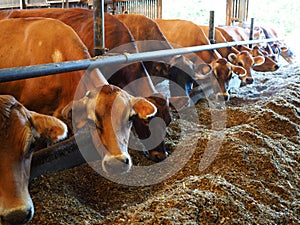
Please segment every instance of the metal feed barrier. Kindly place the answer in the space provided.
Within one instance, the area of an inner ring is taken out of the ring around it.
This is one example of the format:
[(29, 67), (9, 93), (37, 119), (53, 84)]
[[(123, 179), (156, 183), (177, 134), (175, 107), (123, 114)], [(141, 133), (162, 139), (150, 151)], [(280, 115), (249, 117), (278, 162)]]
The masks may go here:
[(182, 55), (195, 52), (207, 50), (214, 50), (214, 49), (230, 47), (241, 45), (254, 44), (266, 42), (271, 42), (278, 41), (277, 37), (276, 38), (268, 39), (254, 40), (233, 42), (221, 43), (214, 44), (181, 48), (174, 49), (170, 49), (154, 51), (138, 53), (131, 54), (129, 53), (120, 53), (119, 55), (107, 56), (99, 56), (95, 59), (90, 59), (71, 61), (57, 63), (43, 64), (31, 66), (27, 66), (19, 67), (12, 68), (0, 69), (0, 82), (4, 82), (31, 78), (74, 71), (79, 70), (85, 70), (89, 68), (100, 68), (104, 66), (120, 64), (127, 64), (136, 62), (141, 61), (153, 60), (157, 60), (165, 57), (177, 55)]
[[(5, 82), (44, 76), (55, 74), (59, 74), (79, 70), (85, 70), (89, 68), (100, 68), (103, 66), (119, 64), (127, 64), (140, 61), (155, 60), (170, 56), (187, 54), (200, 51), (216, 49), (248, 44), (253, 44), (265, 42), (277, 41), (279, 39), (265, 39), (263, 40), (255, 40), (234, 42), (222, 43), (207, 45), (173, 49), (155, 51), (131, 54), (127, 53), (111, 56), (100, 56), (95, 59), (91, 59), (63, 62), (59, 63), (43, 64), (31, 66), (17, 67), (14, 68), (0, 69), (0, 82)], [(74, 136), (69, 139), (35, 152), (32, 159), (31, 178), (37, 177), (44, 174), (69, 168), (84, 163), (85, 161), (77, 147)], [(91, 152), (91, 160), (97, 160), (99, 157), (91, 141), (89, 131), (85, 130), (77, 134), (79, 136), (75, 139), (84, 142), (86, 147), (85, 151)]]
[[(90, 59), (47, 64), (4, 69), (0, 69), (0, 82), (6, 82), (16, 80), (26, 79), (54, 74), (59, 74), (79, 70), (85, 70), (89, 68), (100, 68), (107, 65), (126, 64), (140, 61), (155, 60), (170, 56), (186, 54), (206, 50), (213, 50), (213, 49), (230, 47), (240, 45), (252, 44), (266, 42), (276, 41), (278, 39), (267, 39), (263, 40), (256, 40), (235, 42), (221, 43), (216, 44), (182, 48), (139, 53), (132, 54), (126, 53), (120, 53), (119, 55), (109, 56), (99, 56), (95, 59), (90, 60)], [(69, 139), (44, 149), (35, 152), (32, 159), (31, 179), (43, 174), (68, 168), (81, 164), (85, 162), (75, 142), (75, 138), (73, 137)], [(104, 0), (93, 0), (94, 10), (94, 45), (95, 55), (101, 55), (105, 52), (104, 39)], [(90, 160), (100, 159), (95, 150), (91, 140), (88, 129), (74, 135), (77, 135), (76, 140), (84, 143), (86, 147), (83, 151), (88, 151), (91, 156)], [(212, 40), (214, 37), (210, 37)]]

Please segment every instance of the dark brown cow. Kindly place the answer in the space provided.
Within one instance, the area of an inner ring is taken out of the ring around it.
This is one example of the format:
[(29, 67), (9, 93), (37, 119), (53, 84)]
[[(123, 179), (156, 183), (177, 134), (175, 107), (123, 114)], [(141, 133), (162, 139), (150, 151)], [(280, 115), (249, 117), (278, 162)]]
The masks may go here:
[[(99, 151), (105, 164), (102, 170), (110, 172), (108, 168), (115, 166), (116, 170), (121, 169), (125, 172), (131, 168), (131, 160), (127, 150), (131, 124), (130, 118), (133, 114), (137, 114), (139, 118), (145, 119), (145, 115), (153, 116), (156, 112), (156, 107), (151, 103), (145, 99), (140, 97), (133, 97), (123, 90), (113, 85), (109, 85), (98, 69), (91, 72), (84, 76), (84, 71), (79, 71), (57, 75), (36, 78), (5, 83), (0, 83), (0, 93), (14, 95), (23, 104), (29, 109), (62, 118), (62, 110), (67, 106), (73, 102), (74, 129), (82, 127), (89, 121), (93, 121), (96, 125), (98, 136), (107, 151)], [(0, 43), (6, 43), (0, 45), (0, 68), (4, 68), (38, 64), (90, 58), (88, 51), (72, 28), (57, 20), (36, 18), (20, 18), (14, 19), (0, 20), (0, 30), (3, 31), (0, 37)], [(77, 121), (74, 112), (78, 112), (79, 116), (87, 116)], [(124, 162), (124, 165), (116, 165), (114, 159)], [(92, 94), (84, 94), (88, 91), (92, 91)], [(93, 143), (98, 147), (98, 143)], [(64, 114), (68, 115), (65, 110)], [(80, 79), (84, 79), (82, 83)], [(145, 114), (145, 109), (148, 113)]]
[[(158, 109), (158, 113), (156, 116), (160, 117), (164, 120), (166, 125), (170, 124), (169, 100), (155, 90), (154, 86), (149, 76), (142, 63), (133, 63), (129, 65), (111, 66), (105, 68), (101, 68), (101, 70), (108, 79), (109, 83), (116, 85), (123, 89), (123, 88), (135, 96), (141, 96), (145, 97), (154, 104), (155, 104)], [(93, 25), (93, 11), (91, 10), (77, 8), (69, 9), (56, 9), (51, 9), (18, 10), (4, 10), (0, 11), (0, 19), (8, 18), (29, 17), (45, 17), (57, 19), (72, 27), (87, 47), (91, 55), (93, 55), (94, 42)], [(115, 17), (105, 13), (105, 44), (111, 53), (121, 53), (125, 52), (132, 53), (138, 52), (134, 40), (134, 39), (124, 24)], [(163, 142), (154, 149), (149, 149), (149, 158), (154, 161), (160, 161), (166, 158), (168, 153), (167, 153)], [(135, 129), (138, 135), (142, 140), (145, 136), (145, 133), (149, 133), (148, 123), (137, 118), (133, 122), (134, 127), (144, 128), (142, 129)], [(139, 82), (135, 81), (139, 78)], [(133, 82), (133, 86), (129, 84)]]
[(67, 137), (67, 126), (61, 121), (54, 117), (41, 114), (28, 110), (13, 97), (9, 95), (0, 95), (0, 156), (1, 160), (0, 167), (0, 224), (24, 224), (31, 220), (34, 214), (34, 209), (31, 197), (28, 191), (28, 187), (30, 172), (30, 167), (33, 150), (37, 149), (34, 146), (40, 137), (45, 139), (50, 142), (56, 142)]
[[(184, 95), (184, 94), (189, 95), (192, 88), (193, 79), (197, 79), (197, 73), (204, 74), (210, 72), (210, 66), (206, 64), (202, 64), (198, 66), (197, 71), (195, 71), (193, 63), (189, 60), (183, 56), (176, 56), (174, 57), (167, 57), (163, 59), (165, 63), (153, 62), (144, 62), (145, 66), (152, 76), (164, 76), (180, 85), (184, 89), (185, 93), (184, 93), (176, 87), (170, 82), (170, 88), (171, 96)], [(139, 52), (143, 52), (167, 49), (172, 49), (172, 46), (168, 42), (155, 21), (145, 16), (136, 14), (124, 14), (122, 15), (117, 15), (117, 18), (123, 22), (129, 29), (137, 42)]]

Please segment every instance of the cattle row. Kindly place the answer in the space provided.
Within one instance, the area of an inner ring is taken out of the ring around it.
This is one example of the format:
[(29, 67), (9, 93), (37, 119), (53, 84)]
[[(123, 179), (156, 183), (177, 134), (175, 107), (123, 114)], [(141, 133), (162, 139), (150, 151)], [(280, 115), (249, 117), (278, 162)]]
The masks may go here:
[[(38, 148), (40, 142), (55, 142), (67, 137), (67, 126), (70, 136), (85, 126), (89, 126), (94, 144), (102, 159), (102, 169), (107, 173), (126, 173), (132, 168), (132, 162), (127, 150), (131, 126), (141, 140), (151, 136), (160, 141), (157, 146), (145, 146), (147, 157), (157, 163), (169, 156), (163, 138), (166, 126), (171, 122), (170, 105), (178, 109), (188, 104), (195, 87), (206, 93), (211, 93), (219, 100), (229, 100), (229, 92), (231, 81), (234, 77), (238, 79), (241, 86), (253, 83), (252, 70), (263, 71), (274, 71), (280, 68), (272, 50), (268, 52), (259, 46), (252, 49), (242, 46), (203, 51), (183, 56), (167, 57), (160, 61), (149, 61), (111, 67), (108, 66), (90, 71), (78, 71), (57, 75), (3, 83), (0, 84), (1, 146), (0, 153), (4, 163), (0, 164), (1, 183), (0, 188), (0, 222), (7, 224), (24, 224), (33, 217), (34, 208), (28, 192), (28, 183), (32, 151)], [(93, 21), (93, 11), (85, 9), (36, 9), (26, 10), (0, 11), (0, 43), (0, 68), (5, 68), (93, 58)], [(193, 22), (181, 20), (153, 20), (141, 15), (123, 15), (113, 16), (105, 13), (105, 44), (110, 53), (133, 53), (202, 45), (206, 45), (210, 43), (207, 37), (207, 27), (194, 24)], [(216, 32), (216, 42), (239, 40), (238, 35), (233, 35), (230, 27), (217, 27)], [(161, 77), (169, 80), (170, 96), (157, 90), (150, 77)], [(154, 132), (150, 132), (149, 124), (152, 119), (158, 117), (164, 121), (164, 125), (155, 122)]]

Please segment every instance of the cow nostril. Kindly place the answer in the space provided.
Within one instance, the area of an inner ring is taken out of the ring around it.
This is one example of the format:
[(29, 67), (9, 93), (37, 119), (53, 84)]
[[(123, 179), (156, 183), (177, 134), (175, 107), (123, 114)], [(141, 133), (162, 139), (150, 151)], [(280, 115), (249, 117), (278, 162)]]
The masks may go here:
[(246, 78), (246, 84), (252, 84), (253, 83), (253, 79), (251, 78)]
[(275, 65), (274, 69), (277, 70), (279, 69), (279, 65)]
[(167, 152), (159, 152), (155, 150), (151, 150), (153, 151), (149, 151), (148, 154), (149, 159), (155, 162), (160, 162), (167, 158), (168, 154)]
[(127, 165), (129, 165), (130, 161), (127, 157), (123, 160), (123, 164), (124, 163)]
[(164, 158), (165, 160), (167, 156), (166, 155), (158, 154), (159, 155), (155, 155), (155, 160), (156, 162), (160, 162), (164, 160)]

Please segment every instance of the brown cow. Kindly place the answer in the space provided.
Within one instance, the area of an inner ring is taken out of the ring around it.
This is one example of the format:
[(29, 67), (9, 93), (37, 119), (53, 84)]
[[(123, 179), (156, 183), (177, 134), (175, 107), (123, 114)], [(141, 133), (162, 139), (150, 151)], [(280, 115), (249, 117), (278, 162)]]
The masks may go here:
[[(275, 54), (273, 55), (277, 56), (276, 60), (279, 61), (279, 57), (280, 55), (290, 64), (294, 63), (294, 61), (295, 61), (293, 52), (291, 50), (284, 41), (285, 40), (277, 40), (279, 41), (272, 42), (267, 45), (265, 50), (270, 54)], [(259, 27), (257, 28), (262, 30), (266, 38), (280, 38), (280, 34), (279, 36), (278, 33), (274, 28), (268, 26), (262, 25), (264, 26), (256, 26)]]
[[(227, 58), (227, 56), (231, 53), (237, 53), (240, 51), (234, 47), (227, 47), (225, 48), (220, 48), (216, 49), (223, 58)], [(215, 29), (215, 36), (214, 38), (216, 43), (226, 43), (227, 41), (221, 32), (217, 29)], [(199, 26), (203, 31), (208, 38), (209, 35), (209, 26), (203, 25), (199, 25)]]
[[(205, 64), (199, 65), (195, 72), (194, 68), (194, 64), (189, 60), (183, 56), (176, 56), (172, 57), (167, 57), (163, 59), (165, 63), (153, 62), (144, 62), (147, 69), (151, 74), (151, 76), (165, 76), (172, 81), (177, 83), (184, 89), (185, 93), (184, 93), (176, 87), (170, 82), (170, 88), (171, 96), (182, 95), (189, 95), (192, 88), (193, 79), (197, 79), (197, 73), (204, 74), (208, 73), (211, 69), (209, 65)], [(155, 21), (145, 16), (136, 14), (124, 14), (115, 16), (124, 23), (129, 29), (133, 36), (137, 42), (139, 52), (143, 52), (167, 49), (172, 49), (172, 46), (168, 42)], [(164, 66), (166, 62), (167, 66)]]
[[(123, 90), (112, 85), (109, 85), (99, 70), (95, 70), (83, 77), (85, 71), (79, 71), (58, 75), (42, 77), (5, 83), (0, 84), (0, 94), (12, 94), (24, 104), (28, 109), (62, 118), (62, 110), (67, 106), (74, 100), (73, 107), (72, 113), (74, 117), (73, 121), (75, 125), (74, 129), (82, 127), (89, 121), (93, 121), (96, 125), (99, 138), (107, 151), (98, 153), (103, 155), (104, 165), (103, 170), (110, 172), (106, 167), (117, 167), (116, 170), (121, 169), (125, 172), (131, 168), (131, 160), (127, 151), (128, 141), (131, 125), (130, 119), (133, 114), (137, 114), (139, 118), (145, 119), (145, 115), (152, 116), (156, 113), (156, 107), (151, 103), (145, 99), (140, 97), (133, 97)], [(72, 28), (57, 20), (36, 18), (20, 18), (16, 19), (0, 20), (0, 30), (3, 31), (0, 37), (0, 43), (5, 43), (0, 46), (0, 68), (4, 68), (81, 59), (86, 59), (90, 57), (86, 48)], [(78, 112), (79, 116), (87, 115), (80, 120), (76, 120), (76, 116), (73, 112)], [(114, 158), (124, 162), (125, 165), (116, 165)], [(84, 95), (88, 91), (93, 91), (92, 94)], [(64, 114), (69, 115), (65, 109)], [(94, 142), (95, 146), (99, 144)]]
[(24, 224), (33, 218), (34, 210), (32, 200), (28, 191), (28, 187), (30, 172), (30, 167), (33, 150), (36, 149), (35, 145), (40, 137), (45, 139), (50, 142), (56, 142), (67, 137), (67, 126), (61, 121), (54, 117), (41, 114), (28, 110), (13, 97), (9, 95), (0, 95), (0, 156), (1, 160), (0, 167), (0, 224)]
[[(143, 64), (141, 63), (133, 63), (129, 65), (112, 66), (101, 68), (101, 70), (110, 83), (126, 89), (130, 94), (137, 96), (141, 96), (145, 97), (154, 104), (158, 109), (157, 116), (162, 118), (165, 124), (168, 125), (171, 120), (169, 109), (169, 100), (157, 92)], [(72, 27), (87, 47), (91, 55), (93, 55), (94, 42), (93, 25), (93, 11), (91, 10), (77, 8), (65, 9), (54, 8), (52, 9), (16, 10), (0, 10), (0, 19), (8, 18), (29, 17), (44, 17), (57, 19)], [(122, 53), (125, 51), (129, 53), (135, 53), (137, 50), (134, 39), (126, 26), (114, 16), (105, 13), (105, 44), (111, 53)], [(164, 140), (156, 148), (147, 148), (149, 154), (149, 158), (154, 161), (160, 161), (166, 158), (168, 154), (164, 145)], [(137, 118), (133, 122), (133, 127), (139, 127), (136, 131), (138, 136), (142, 139), (147, 138), (149, 133), (148, 122), (146, 122)], [(139, 80), (138, 84), (136, 80)]]
[[(230, 96), (229, 93), (231, 87), (230, 86), (230, 82), (233, 77), (234, 74), (238, 74), (237, 75), (239, 79), (237, 80), (242, 80), (245, 75), (246, 77), (246, 71), (243, 67), (237, 66), (234, 65), (227, 61), (226, 58), (222, 58), (215, 60), (211, 63), (212, 69), (212, 75), (210, 76), (202, 76), (202, 77), (199, 83), (200, 91), (205, 93), (206, 96), (210, 96), (209, 95), (214, 93), (217, 100), (223, 100), (228, 101)], [(196, 96), (199, 90), (194, 89), (192, 93), (191, 92), (191, 96)]]
[[(170, 20), (156, 19), (157, 24), (169, 42), (173, 47), (185, 47), (205, 45), (209, 45), (210, 43), (207, 37), (204, 33), (202, 29), (200, 29), (197, 25), (190, 21), (182, 20)], [(209, 51), (205, 51), (197, 52), (196, 57), (188, 58), (198, 65), (202, 63), (210, 63), (214, 60), (220, 58), (219, 54), (215, 51)]]
[(265, 60), (265, 58), (261, 56), (257, 56), (253, 57), (248, 51), (242, 51), (237, 54), (233, 53), (229, 54), (228, 57), (229, 61), (235, 65), (243, 67), (246, 71), (246, 77), (245, 75), (242, 79), (241, 86), (244, 86), (248, 84), (252, 84), (254, 80), (253, 79), (252, 74), (252, 70), (254, 66), (258, 66), (262, 64)]
[[(257, 48), (251, 49), (245, 46), (239, 46), (236, 48), (240, 51), (246, 51), (250, 52), (253, 57), (260, 56), (264, 57), (265, 59), (263, 63), (262, 64), (253, 66), (253, 69), (257, 71), (267, 72), (268, 71), (275, 71), (280, 68), (279, 67), (274, 54), (264, 54), (259, 50), (255, 50), (259, 48)], [(220, 27), (216, 27), (216, 30), (220, 31), (227, 42), (241, 41), (248, 40), (249, 40), (249, 32), (246, 30), (240, 27), (230, 26), (224, 26)], [(262, 35), (258, 35), (258, 37), (256, 38), (258, 38)]]
[[(197, 25), (190, 21), (180, 20), (163, 20), (159, 19), (155, 20), (170, 43), (178, 44), (183, 47), (197, 46), (205, 44), (206, 45), (210, 44), (210, 43), (203, 30)], [(197, 57), (208, 63), (211, 63), (213, 75), (211, 75), (211, 80), (215, 79), (219, 82), (211, 82), (211, 87), (214, 91), (216, 96), (224, 96), (224, 99), (228, 100), (228, 93), (225, 88), (227, 84), (231, 78), (231, 76), (221, 75), (222, 68), (226, 65), (226, 68), (230, 69), (235, 68), (240, 71), (238, 73), (240, 74), (239, 78), (246, 81), (246, 78), (249, 74), (245, 75), (245, 70), (241, 70), (241, 68), (232, 67), (232, 66), (228, 64), (227, 60), (219, 60), (223, 57), (216, 51), (203, 51), (196, 53)], [(248, 65), (253, 65), (253, 61), (246, 61), (242, 63), (243, 67), (248, 66), (247, 62), (248, 63), (252, 63)], [(201, 83), (205, 80), (204, 76), (202, 80), (200, 78), (198, 82), (201, 87)], [(231, 72), (226, 72), (226, 74), (231, 74)], [(199, 61), (197, 58), (194, 62)], [(220, 69), (215, 67), (220, 66)], [(239, 67), (242, 65), (235, 65)], [(233, 54), (233, 52), (230, 53)]]

